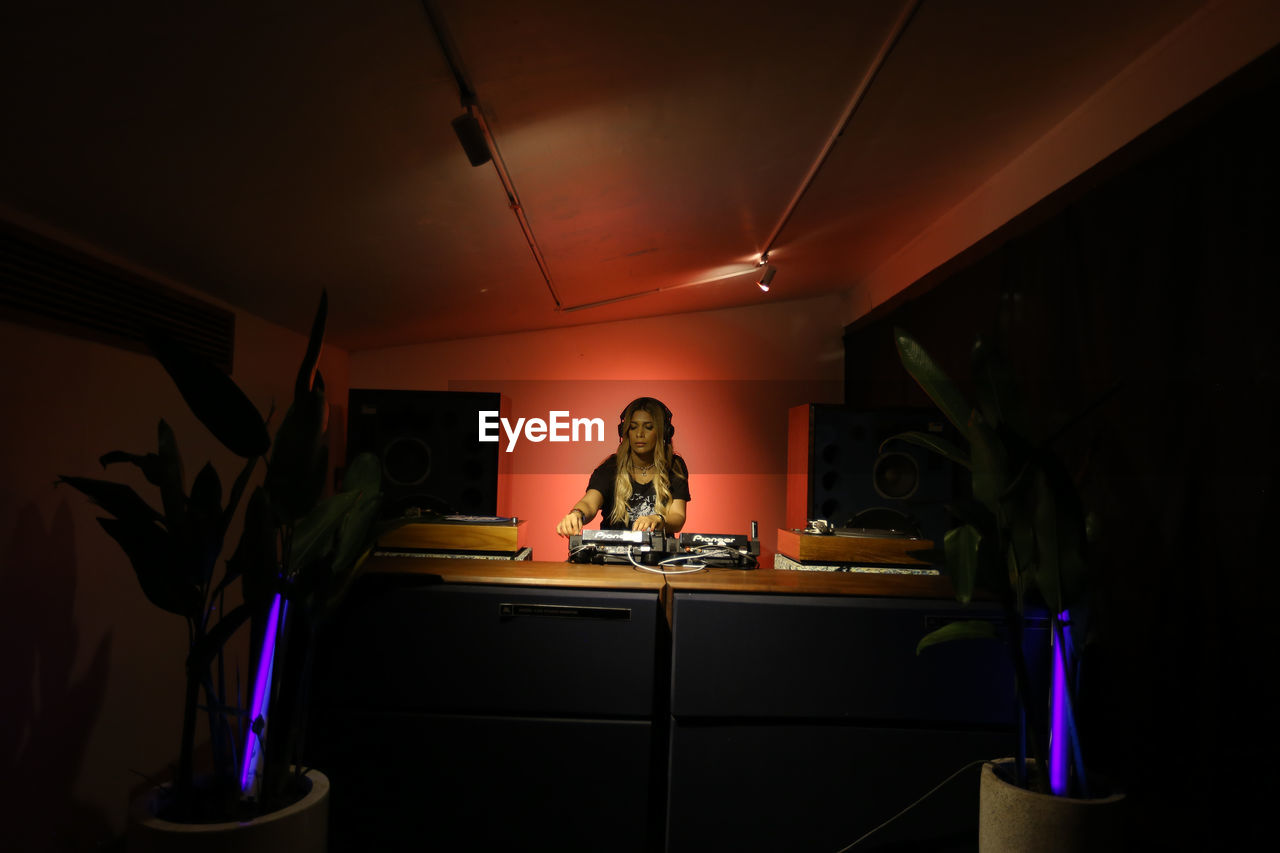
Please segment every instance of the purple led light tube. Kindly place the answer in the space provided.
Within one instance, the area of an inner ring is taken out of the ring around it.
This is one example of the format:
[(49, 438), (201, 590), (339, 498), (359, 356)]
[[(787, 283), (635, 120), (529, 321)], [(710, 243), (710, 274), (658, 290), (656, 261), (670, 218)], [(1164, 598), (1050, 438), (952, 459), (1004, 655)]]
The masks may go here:
[[(262, 733), (265, 733), (265, 717), (267, 712), (268, 696), (271, 683), (277, 634), (281, 619), (282, 597), (277, 593), (269, 614), (258, 666), (256, 671), (252, 702), (249, 717), (251, 726), (260, 716), (264, 718)], [(242, 794), (249, 794), (256, 780), (261, 751), (261, 733), (256, 733), (250, 728), (245, 745), (241, 784)], [(287, 613), (287, 602), (283, 606)]]

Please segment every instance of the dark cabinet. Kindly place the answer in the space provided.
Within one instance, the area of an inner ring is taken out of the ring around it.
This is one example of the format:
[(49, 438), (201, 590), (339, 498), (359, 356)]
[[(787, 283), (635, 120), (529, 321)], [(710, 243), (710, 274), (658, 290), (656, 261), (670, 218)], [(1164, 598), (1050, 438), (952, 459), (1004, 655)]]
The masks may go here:
[[(753, 851), (835, 851), (890, 817), (964, 764), (1014, 752), (1014, 684), (1004, 649), (997, 642), (952, 643), (915, 655), (918, 638), (950, 620), (1000, 616), (994, 607), (914, 598), (681, 589), (662, 586), (602, 588), (630, 578), (595, 566), (566, 586), (563, 564), (525, 565), (523, 583), (471, 582), (466, 578), (496, 574), (454, 565), (450, 583), (425, 575), (368, 574), (352, 593), (319, 650), (308, 759), (332, 779), (331, 848), (336, 852), (362, 850)], [(976, 829), (976, 767), (859, 849), (972, 850)]]
[[(996, 642), (951, 643), (915, 655), (918, 638), (949, 620), (1000, 616), (997, 609), (979, 605), (964, 607), (951, 602), (833, 596), (765, 595), (683, 592), (675, 594), (667, 847), (673, 853), (714, 849), (774, 851), (835, 851), (881, 823), (969, 762), (1013, 752), (1014, 682), (1005, 650)], [(974, 767), (905, 818), (869, 839), (861, 849), (972, 850), (977, 820), (977, 771)]]
[(995, 642), (943, 643), (917, 656), (917, 640), (947, 621), (1001, 616), (998, 608), (941, 601), (877, 598), (680, 592), (674, 596), (674, 651), (671, 711), (677, 719), (712, 717), (845, 720), (1010, 725), (1014, 722), (1014, 682), (1004, 649)]
[(490, 850), (494, 849), (647, 850), (658, 844), (661, 826), (651, 788), (660, 782), (661, 748), (654, 738), (656, 653), (660, 621), (658, 593), (483, 585), (394, 583), (371, 579), (353, 594), (318, 656), (316, 701), (309, 754), (332, 777), (332, 850)]

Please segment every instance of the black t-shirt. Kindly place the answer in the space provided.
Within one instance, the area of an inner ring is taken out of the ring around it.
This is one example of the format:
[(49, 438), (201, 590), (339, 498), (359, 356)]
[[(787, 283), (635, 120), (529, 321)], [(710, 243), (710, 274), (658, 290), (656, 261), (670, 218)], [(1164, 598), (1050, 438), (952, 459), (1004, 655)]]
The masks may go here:
[[(640, 485), (632, 476), (632, 494), (628, 502), (628, 520), (624, 523), (612, 522), (617, 466), (616, 457), (612, 456), (603, 461), (591, 474), (588, 489), (598, 490), (604, 497), (601, 509), (601, 529), (629, 529), (637, 517), (654, 514), (656, 510), (656, 497), (654, 481)], [(671, 499), (690, 501), (690, 496), (686, 465), (680, 455), (674, 455), (670, 478)], [(685, 476), (677, 476), (677, 471)]]

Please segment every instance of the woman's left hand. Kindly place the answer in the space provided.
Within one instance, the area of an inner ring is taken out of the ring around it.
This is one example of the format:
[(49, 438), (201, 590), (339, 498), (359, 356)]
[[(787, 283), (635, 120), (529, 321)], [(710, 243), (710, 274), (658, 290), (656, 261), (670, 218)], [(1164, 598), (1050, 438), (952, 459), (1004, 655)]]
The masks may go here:
[(663, 530), (665, 526), (661, 516), (655, 514), (638, 517), (633, 524), (632, 530), (637, 531), (654, 531)]

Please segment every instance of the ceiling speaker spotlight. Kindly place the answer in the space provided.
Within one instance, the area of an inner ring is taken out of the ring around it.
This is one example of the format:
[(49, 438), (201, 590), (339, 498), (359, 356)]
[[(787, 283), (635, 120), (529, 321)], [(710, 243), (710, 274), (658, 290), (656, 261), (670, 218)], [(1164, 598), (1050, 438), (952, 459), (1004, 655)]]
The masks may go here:
[(466, 154), (471, 166), (475, 167), (480, 166), (490, 161), (491, 156), (480, 121), (469, 111), (450, 122)]
[(772, 281), (776, 272), (776, 268), (769, 266), (757, 282), (757, 284), (763, 292), (768, 292), (770, 289)]

